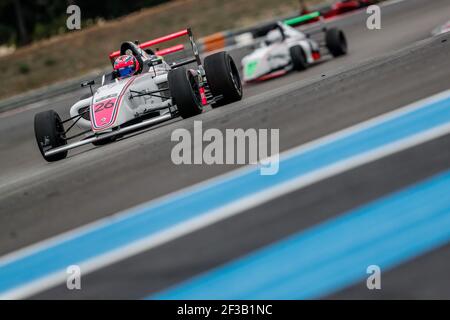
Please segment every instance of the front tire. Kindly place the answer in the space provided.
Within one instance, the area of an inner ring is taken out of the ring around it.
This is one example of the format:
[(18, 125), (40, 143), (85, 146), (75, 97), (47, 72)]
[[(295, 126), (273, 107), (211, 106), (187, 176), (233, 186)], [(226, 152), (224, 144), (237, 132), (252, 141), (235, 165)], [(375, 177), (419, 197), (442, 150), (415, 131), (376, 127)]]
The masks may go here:
[(214, 108), (238, 101), (242, 99), (242, 84), (238, 69), (232, 57), (227, 52), (219, 52), (206, 57), (204, 61), (204, 66), (209, 89), (214, 97), (223, 97), (218, 101), (210, 106)]
[(63, 124), (58, 114), (53, 110), (49, 110), (47, 111), (41, 112), (35, 115), (34, 124), (35, 135), (39, 150), (44, 159), (49, 162), (59, 161), (67, 157), (68, 151), (66, 151), (53, 155), (49, 156), (45, 156), (45, 151), (62, 146), (67, 144), (64, 128)]
[(170, 93), (174, 103), (176, 105), (181, 117), (185, 119), (197, 115), (201, 113), (203, 109), (198, 82), (195, 76), (188, 70), (182, 67), (172, 70), (170, 70), (168, 76), (168, 81)]
[(304, 51), (301, 46), (297, 45), (290, 48), (290, 54), (293, 67), (294, 70), (298, 71), (302, 71), (306, 69), (307, 69), (308, 65)]
[(345, 35), (343, 31), (339, 29), (335, 28), (333, 28), (326, 31), (326, 45), (330, 53), (335, 57), (343, 56), (343, 55), (347, 54), (348, 50), (347, 40)]

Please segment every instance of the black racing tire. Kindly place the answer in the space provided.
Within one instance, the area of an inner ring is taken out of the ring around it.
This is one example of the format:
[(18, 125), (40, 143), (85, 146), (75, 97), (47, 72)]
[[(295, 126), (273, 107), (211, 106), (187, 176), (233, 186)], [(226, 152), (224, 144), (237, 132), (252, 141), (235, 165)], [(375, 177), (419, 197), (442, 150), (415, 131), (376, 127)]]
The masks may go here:
[(300, 45), (295, 45), (297, 46), (294, 46), (289, 49), (292, 63), (293, 67), (294, 70), (298, 71), (302, 71), (306, 69), (307, 69), (308, 65), (304, 51)]
[(326, 45), (330, 53), (335, 57), (343, 56), (343, 55), (347, 54), (348, 50), (348, 46), (346, 37), (343, 31), (339, 29), (335, 28), (331, 28), (326, 31)]
[(168, 80), (169, 88), (172, 99), (178, 110), (181, 117), (185, 119), (200, 114), (203, 110), (198, 82), (195, 76), (190, 71), (183, 67), (168, 71)]
[(225, 52), (220, 52), (207, 56), (204, 61), (204, 67), (208, 84), (211, 94), (215, 97), (223, 96), (221, 99), (211, 105), (214, 108), (238, 101), (242, 99), (242, 84), (237, 66), (231, 56)]
[(41, 112), (35, 115), (34, 122), (34, 126), (36, 141), (40, 152), (44, 159), (49, 162), (53, 162), (61, 160), (67, 157), (68, 151), (66, 151), (53, 155), (49, 156), (45, 156), (45, 151), (62, 146), (67, 144), (67, 142), (64, 131), (64, 127), (62, 122), (58, 114), (53, 110), (49, 110), (47, 111)]

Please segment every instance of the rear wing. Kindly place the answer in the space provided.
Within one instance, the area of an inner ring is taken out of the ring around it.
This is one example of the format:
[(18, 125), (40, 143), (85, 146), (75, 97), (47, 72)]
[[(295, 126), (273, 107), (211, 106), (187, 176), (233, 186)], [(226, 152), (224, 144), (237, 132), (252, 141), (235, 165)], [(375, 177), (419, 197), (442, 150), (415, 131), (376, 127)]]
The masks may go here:
[[(303, 29), (303, 31), (308, 37), (313, 35), (322, 33), (327, 31), (327, 27), (323, 16), (320, 11), (317, 11), (288, 19), (283, 21), (284, 24), (293, 27)], [(301, 27), (307, 24), (311, 24), (311, 26), (306, 29)]]
[[(176, 67), (192, 63), (196, 63), (201, 67), (201, 61), (198, 49), (193, 36), (191, 29), (189, 28), (161, 37), (139, 44), (138, 43), (138, 47), (144, 50), (156, 45), (176, 39), (184, 36), (188, 36), (190, 42), (194, 57), (180, 61), (175, 63), (172, 67)], [(163, 56), (184, 50), (185, 46), (183, 44), (179, 44), (162, 50), (157, 51), (155, 54), (159, 56)], [(120, 51), (116, 51), (110, 54), (109, 58), (113, 64), (115, 59), (120, 56)]]
[(282, 21), (286, 24), (293, 27), (312, 22), (319, 21), (322, 15), (319, 11), (315, 11), (307, 14), (296, 17)]

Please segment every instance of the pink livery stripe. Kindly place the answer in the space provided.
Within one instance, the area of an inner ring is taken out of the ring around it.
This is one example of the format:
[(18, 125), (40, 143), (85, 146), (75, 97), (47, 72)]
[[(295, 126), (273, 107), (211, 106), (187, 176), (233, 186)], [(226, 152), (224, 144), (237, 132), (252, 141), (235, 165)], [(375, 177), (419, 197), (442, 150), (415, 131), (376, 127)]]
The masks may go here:
[(134, 81), (135, 77), (129, 79), (127, 83), (123, 88), (119, 96), (106, 99), (92, 104), (91, 111), (91, 123), (93, 131), (98, 131), (107, 129), (111, 127), (115, 122), (117, 118), (123, 97), (126, 91)]

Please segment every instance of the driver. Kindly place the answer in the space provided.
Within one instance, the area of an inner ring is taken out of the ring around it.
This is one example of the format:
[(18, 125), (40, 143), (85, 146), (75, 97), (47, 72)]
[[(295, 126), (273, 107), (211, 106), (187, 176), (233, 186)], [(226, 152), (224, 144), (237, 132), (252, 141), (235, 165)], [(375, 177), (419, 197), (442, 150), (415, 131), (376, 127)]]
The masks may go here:
[(129, 77), (135, 75), (138, 71), (140, 66), (138, 60), (132, 55), (122, 55), (115, 60), (113, 69), (117, 74), (118, 78), (121, 79)]
[(265, 40), (266, 45), (270, 45), (275, 43), (279, 43), (283, 41), (287, 38), (292, 38), (303, 39), (306, 37), (302, 32), (282, 23), (277, 23), (276, 27), (267, 33)]
[(266, 37), (265, 41), (267, 45), (270, 45), (275, 43), (282, 42), (283, 38), (283, 36), (280, 30), (278, 29), (273, 29), (275, 30), (271, 30), (266, 36)]

